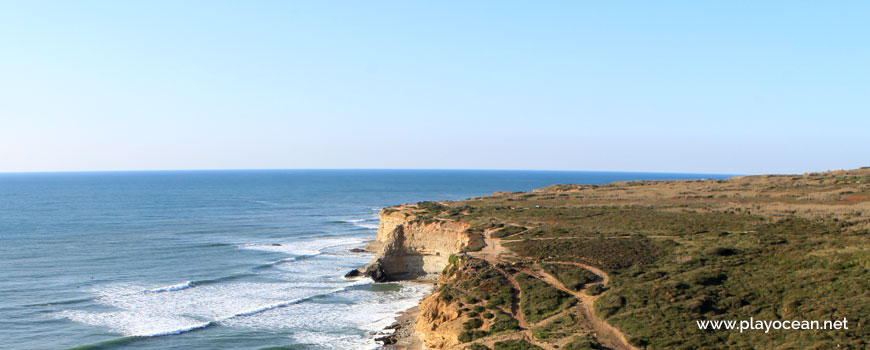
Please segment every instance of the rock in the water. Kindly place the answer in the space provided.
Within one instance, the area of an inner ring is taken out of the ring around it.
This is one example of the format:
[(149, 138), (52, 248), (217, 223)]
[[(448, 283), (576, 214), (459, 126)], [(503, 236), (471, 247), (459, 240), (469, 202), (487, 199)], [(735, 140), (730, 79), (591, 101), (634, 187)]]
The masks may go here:
[(346, 273), (344, 277), (347, 278), (351, 278), (358, 277), (362, 274), (358, 269), (354, 269)]
[(364, 253), (368, 252), (367, 250), (359, 248), (353, 248), (348, 250), (351, 252), (356, 253)]
[(395, 344), (397, 341), (397, 337), (394, 335), (389, 335), (387, 336), (386, 336), (375, 338), (376, 343), (377, 342), (381, 342), (384, 346), (385, 345)]
[(376, 282), (385, 282), (390, 281), (388, 277), (381, 266), (379, 261), (371, 264), (367, 267), (364, 274), (368, 277), (372, 278)]

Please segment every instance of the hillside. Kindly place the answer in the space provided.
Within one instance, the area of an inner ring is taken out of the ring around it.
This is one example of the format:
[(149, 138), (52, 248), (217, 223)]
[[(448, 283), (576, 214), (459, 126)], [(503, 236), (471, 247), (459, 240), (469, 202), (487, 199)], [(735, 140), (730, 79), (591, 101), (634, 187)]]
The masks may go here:
[[(447, 259), (436, 292), (423, 301), (417, 327), (429, 347), (457, 349), (699, 349), (836, 349), (864, 349), (870, 345), (866, 324), (870, 309), (870, 169), (794, 175), (746, 176), (726, 180), (629, 182), (599, 186), (557, 185), (526, 193), (502, 193), (455, 202), (426, 202), (386, 209), (383, 213), (411, 225), (428, 228), (435, 235), (438, 227), (466, 227), (462, 247)], [(848, 320), (849, 330), (699, 330), (697, 320)], [(426, 255), (423, 250), (406, 252), (405, 256)]]

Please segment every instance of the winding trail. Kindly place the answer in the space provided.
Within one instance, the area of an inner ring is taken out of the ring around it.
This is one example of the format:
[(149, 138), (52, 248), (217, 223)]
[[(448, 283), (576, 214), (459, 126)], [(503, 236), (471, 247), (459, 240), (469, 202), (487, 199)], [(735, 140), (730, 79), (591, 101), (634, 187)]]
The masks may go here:
[[(582, 263), (562, 261), (546, 261), (550, 264), (556, 264), (571, 265), (586, 269), (599, 277), (601, 281), (587, 284), (579, 291), (575, 291), (568, 288), (560, 281), (552, 275), (542, 270), (537, 262), (531, 267), (520, 268), (520, 270), (533, 276), (553, 287), (564, 292), (568, 293), (578, 299), (582, 305), (581, 311), (599, 342), (610, 349), (621, 350), (639, 350), (629, 344), (624, 333), (598, 316), (594, 308), (594, 303), (597, 299), (606, 294), (606, 292), (595, 296), (586, 294), (586, 290), (589, 286), (600, 284), (607, 287), (611, 278), (603, 271), (596, 267)], [(522, 290), (516, 278), (511, 274), (499, 268), (518, 292), (516, 304), (512, 305), (512, 310), (522, 329), (520, 338), (545, 349), (554, 349), (555, 347), (547, 343), (542, 343), (536, 340), (522, 310), (521, 300)], [(516, 255), (501, 244), (502, 240), (491, 237), (491, 232), (485, 232), (484, 239), (486, 246), (480, 251), (468, 254), (484, 260), (495, 266), (504, 261), (502, 257), (507, 256), (517, 257)], [(558, 314), (548, 317), (548, 319), (561, 315), (568, 310), (564, 310)], [(491, 339), (489, 343), (503, 339)]]

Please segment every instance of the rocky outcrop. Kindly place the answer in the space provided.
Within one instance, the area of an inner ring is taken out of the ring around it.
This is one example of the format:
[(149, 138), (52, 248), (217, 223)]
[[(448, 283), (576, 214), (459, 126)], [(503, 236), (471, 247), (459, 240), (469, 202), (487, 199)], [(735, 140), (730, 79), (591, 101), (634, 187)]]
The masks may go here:
[(386, 282), (391, 280), (385, 272), (381, 263), (376, 260), (369, 265), (366, 269), (364, 273), (365, 276), (369, 277), (376, 282)]
[(463, 331), (460, 311), (457, 303), (450, 303), (439, 298), (437, 292), (428, 296), (422, 300), (419, 307), (420, 313), (416, 321), (416, 329), (422, 336), (427, 349), (447, 349), (455, 346), (459, 344), (458, 335)]
[(448, 261), (450, 255), (458, 253), (470, 241), (466, 231), (469, 225), (462, 222), (433, 220), (429, 221), (418, 220), (416, 207), (410, 205), (389, 208), (382, 210), (377, 239), (374, 246), (379, 246), (378, 255), (366, 270), (366, 275), (382, 281), (395, 280), (437, 280)]
[[(421, 220), (416, 213), (420, 210), (411, 205), (382, 209), (377, 239), (369, 245), (369, 249), (377, 252), (375, 259), (363, 270), (363, 274), (378, 282), (404, 280), (437, 281), (448, 264), (451, 255), (459, 253), (469, 242), (469, 236), (466, 230), (471, 226), (467, 223), (442, 220)], [(444, 348), (457, 344), (457, 334), (462, 331), (461, 322), (456, 321), (460, 314), (457, 308), (438, 299), (436, 293), (427, 297), (422, 301), (416, 323), (408, 332), (416, 332), (428, 348)], [(395, 338), (379, 337), (378, 341), (384, 344), (395, 342)]]

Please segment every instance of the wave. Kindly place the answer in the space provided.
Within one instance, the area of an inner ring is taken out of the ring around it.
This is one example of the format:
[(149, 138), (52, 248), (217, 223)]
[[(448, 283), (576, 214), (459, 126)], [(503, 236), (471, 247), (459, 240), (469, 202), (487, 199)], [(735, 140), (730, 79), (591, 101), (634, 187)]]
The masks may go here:
[(222, 247), (232, 246), (232, 244), (226, 243), (211, 243), (209, 244), (204, 244), (197, 247), (205, 248)]
[(281, 259), (257, 266), (253, 269), (262, 269), (272, 267), (280, 264), (299, 261), (310, 258), (318, 256), (324, 253), (320, 252), (316, 254), (302, 255), (294, 257), (290, 257)]
[(124, 337), (118, 338), (99, 342), (94, 344), (85, 345), (68, 348), (65, 350), (92, 350), (109, 349), (122, 346), (136, 341), (141, 340), (141, 337), (133, 336), (128, 336)]
[(215, 321), (210, 321), (202, 323), (193, 325), (192, 326), (165, 331), (157, 332), (149, 334), (141, 334), (136, 336), (145, 337), (156, 337), (180, 334), (196, 330), (203, 329), (207, 327), (213, 326), (217, 324)]
[(231, 275), (213, 279), (199, 280), (191, 282), (194, 285), (199, 286), (211, 284), (228, 281), (233, 280), (240, 278), (254, 276), (254, 274), (250, 273), (245, 273), (241, 274)]
[[(185, 333), (223, 324), (232, 320), (244, 318), (272, 310), (302, 303), (314, 299), (349, 290), (357, 285), (374, 283), (368, 279), (344, 284), (337, 288), (317, 289), (308, 289), (286, 288), (283, 283), (246, 283), (214, 286), (191, 289), (195, 284), (190, 282), (153, 289), (165, 291), (193, 289), (179, 294), (162, 292), (131, 294), (126, 292), (127, 287), (105, 290), (102, 296), (98, 299), (102, 304), (116, 307), (117, 311), (91, 312), (84, 310), (65, 310), (56, 315), (76, 322), (105, 327), (127, 336), (140, 337), (158, 337)], [(97, 349), (106, 347), (110, 343), (98, 343), (82, 349)], [(251, 295), (261, 295), (250, 300)], [(281, 295), (288, 299), (281, 300)]]
[(187, 281), (182, 283), (171, 285), (161, 287), (152, 289), (146, 290), (146, 292), (153, 293), (157, 293), (177, 291), (186, 289), (191, 288), (195, 286), (191, 281)]
[(23, 306), (27, 307), (42, 307), (56, 305), (69, 305), (90, 302), (96, 299), (93, 297), (88, 297), (86, 298), (73, 299), (63, 300), (50, 302), (31, 304), (27, 304)]
[(142, 334), (136, 335), (142, 337), (155, 337), (171, 335), (175, 335), (214, 326), (234, 318), (245, 317), (254, 315), (271, 310), (285, 307), (297, 304), (317, 298), (326, 296), (347, 290), (352, 287), (360, 285), (374, 283), (366, 280), (355, 282), (341, 288), (337, 288), (326, 292), (279, 302), (262, 305), (244, 311), (238, 312), (230, 316), (220, 318), (214, 321), (205, 322), (181, 328), (166, 331), (162, 331), (148, 334)]
[(277, 243), (267, 244), (257, 243), (237, 245), (239, 248), (282, 253), (293, 256), (290, 258), (280, 259), (288, 262), (292, 258), (302, 259), (323, 254), (326, 250), (339, 247), (358, 245), (366, 242), (366, 239), (345, 237), (339, 238), (325, 238), (325, 237), (307, 241), (299, 241), (281, 244)]
[(270, 310), (284, 307), (296, 304), (316, 298), (326, 296), (344, 291), (356, 286), (373, 283), (373, 281), (367, 280), (359, 280), (348, 285), (325, 292), (304, 297), (297, 298), (290, 300), (268, 304), (253, 308), (249, 310), (237, 313), (220, 321), (222, 321), (236, 317), (250, 316)]

